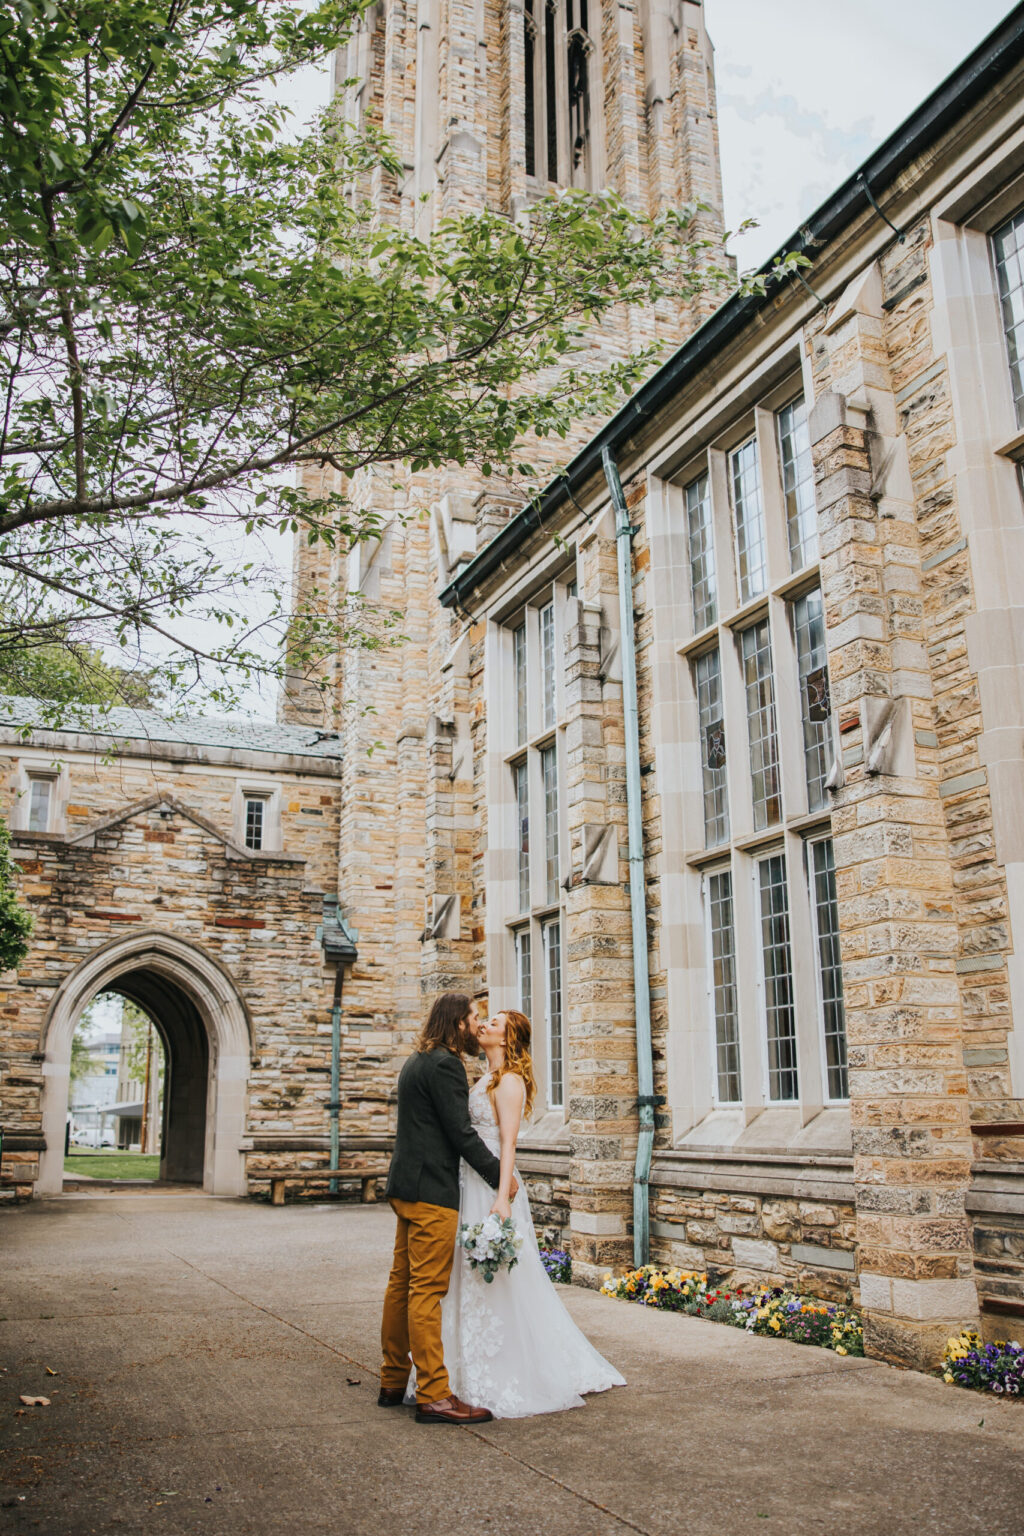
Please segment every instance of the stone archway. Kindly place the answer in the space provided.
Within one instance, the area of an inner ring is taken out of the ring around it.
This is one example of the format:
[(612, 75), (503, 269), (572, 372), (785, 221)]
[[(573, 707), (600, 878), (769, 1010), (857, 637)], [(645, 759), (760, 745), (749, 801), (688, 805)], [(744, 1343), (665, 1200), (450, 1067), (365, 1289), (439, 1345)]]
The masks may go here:
[(39, 1048), (43, 1056), (42, 1128), (47, 1150), (42, 1154), (37, 1189), (43, 1195), (62, 1191), (64, 1128), (69, 1091), (71, 1043), (82, 1010), (99, 991), (117, 991), (139, 1003), (156, 1022), (169, 1054), (162, 1177), (200, 1183), (209, 1194), (240, 1195), (245, 1192), (243, 1140), (253, 1039), (248, 1011), (228, 973), (201, 948), (164, 932), (146, 930), (114, 939), (96, 950), (67, 976), (54, 997), (43, 1025)]

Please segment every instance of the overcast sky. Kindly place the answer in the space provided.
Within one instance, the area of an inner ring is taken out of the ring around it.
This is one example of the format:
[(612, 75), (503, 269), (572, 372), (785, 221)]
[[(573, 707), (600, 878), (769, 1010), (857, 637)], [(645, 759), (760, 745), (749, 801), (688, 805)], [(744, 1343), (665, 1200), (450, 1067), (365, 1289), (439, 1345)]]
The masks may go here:
[(758, 266), (786, 241), (805, 219), (1014, 8), (1002, 0), (859, 0), (856, 5), (828, 0), (705, 0), (707, 23), (715, 48), (726, 223), (734, 229), (744, 217), (757, 219), (759, 227), (736, 243), (736, 253), (743, 269)]
[[(788, 239), (810, 212), (844, 180), (1014, 7), (996, 0), (860, 0), (857, 5), (822, 0), (705, 0), (708, 25), (715, 46), (726, 224), (733, 229), (745, 218), (756, 219), (758, 226), (733, 245), (742, 270), (757, 267)], [(296, 111), (292, 130), (328, 99), (327, 71), (307, 71), (291, 83), (286, 98)], [(265, 686), (262, 698), (253, 689), (244, 702), (255, 716), (273, 716), (275, 703)], [(267, 555), (285, 574), (291, 564), (287, 540), (268, 539)]]

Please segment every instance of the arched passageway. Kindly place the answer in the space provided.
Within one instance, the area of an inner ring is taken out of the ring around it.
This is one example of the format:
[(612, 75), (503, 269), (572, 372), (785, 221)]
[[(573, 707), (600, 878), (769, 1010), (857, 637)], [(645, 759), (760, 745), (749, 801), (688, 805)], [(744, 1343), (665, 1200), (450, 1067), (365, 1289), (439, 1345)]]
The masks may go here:
[(136, 1003), (157, 1025), (167, 1057), (160, 1169), (161, 1180), (199, 1184), (210, 1193), (234, 1195), (244, 1193), (243, 1143), (252, 1031), (243, 1002), (228, 973), (203, 950), (171, 935), (150, 931), (115, 940), (97, 950), (65, 979), (49, 1010), (39, 1048), (45, 1053), (42, 1116), (46, 1149), (41, 1158), (39, 1192), (59, 1194), (63, 1183), (64, 1124), (68, 1100), (72, 1038), (82, 1011), (99, 991), (117, 992)]

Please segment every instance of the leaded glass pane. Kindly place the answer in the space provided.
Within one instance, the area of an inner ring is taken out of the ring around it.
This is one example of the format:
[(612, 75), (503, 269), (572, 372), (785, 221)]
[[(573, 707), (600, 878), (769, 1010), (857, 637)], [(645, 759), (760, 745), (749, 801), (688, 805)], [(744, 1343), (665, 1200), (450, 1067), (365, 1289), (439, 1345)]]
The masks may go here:
[(550, 746), (541, 752), (541, 763), (544, 803), (545, 859), (546, 900), (549, 904), (557, 901), (559, 893), (559, 819), (557, 753), (555, 746)]
[(781, 815), (778, 752), (769, 624), (766, 619), (742, 632), (741, 639), (746, 697), (754, 821), (755, 830), (762, 830), (778, 821)]
[(555, 621), (554, 604), (549, 602), (540, 612), (540, 625), (542, 720), (542, 729), (546, 730), (554, 726), (556, 721)]
[(760, 903), (762, 964), (769, 1081), (768, 1099), (777, 1102), (797, 1099), (798, 1095), (795, 1010), (794, 1005), (788, 900), (784, 857), (781, 853), (762, 860), (758, 867)]
[(527, 660), (526, 627), (524, 623), (513, 630), (514, 677), (516, 708), (516, 745), (522, 744), (527, 738), (528, 727), (527, 706)]
[(708, 475), (704, 474), (685, 488), (694, 631), (699, 631), (717, 620), (716, 579), (712, 530), (710, 484)]
[(752, 437), (729, 455), (730, 480), (735, 522), (739, 582), (741, 602), (746, 602), (761, 594), (766, 588), (766, 559), (764, 513), (756, 437)]
[(993, 234), (993, 242), (1003, 326), (1007, 347), (1012, 392), (1018, 424), (1024, 427), (1024, 209)]
[(717, 1098), (722, 1104), (741, 1101), (741, 1088), (734, 929), (731, 872), (720, 871), (707, 876), (707, 910), (710, 938), (710, 959), (712, 971), (710, 979), (715, 1035)]
[(260, 798), (250, 798), (246, 800), (245, 845), (251, 850), (257, 851), (262, 848), (265, 828), (265, 801)]
[(530, 929), (526, 928), (515, 932), (517, 987), (517, 1005), (520, 1011), (529, 1017), (532, 1013), (532, 946)]
[(830, 838), (811, 843), (812, 894), (815, 916), (828, 1095), (832, 1100), (846, 1100), (849, 1096), (846, 1032), (833, 843)]
[(548, 1030), (549, 1066), (548, 1081), (550, 1106), (555, 1109), (564, 1105), (564, 1080), (563, 993), (561, 932), (559, 920), (546, 923), (543, 929)]
[(52, 796), (52, 781), (48, 778), (35, 778), (30, 780), (29, 799), (29, 813), (28, 830), (34, 832), (45, 832), (49, 831), (50, 808)]
[(801, 703), (804, 754), (809, 811), (824, 808), (827, 800), (826, 781), (830, 767), (830, 699), (822, 596), (818, 588), (795, 601), (793, 609)]
[(726, 784), (724, 723), (722, 706), (719, 651), (715, 649), (699, 657), (694, 665), (699, 716), (705, 835), (705, 847), (715, 847), (729, 837), (729, 816)]
[(529, 817), (528, 766), (524, 761), (513, 768), (517, 818), (518, 906), (519, 911), (527, 911), (530, 907), (529, 846)]
[(812, 463), (805, 405), (802, 397), (788, 404), (777, 416), (783, 484), (788, 530), (791, 567), (794, 572), (817, 559), (817, 523)]

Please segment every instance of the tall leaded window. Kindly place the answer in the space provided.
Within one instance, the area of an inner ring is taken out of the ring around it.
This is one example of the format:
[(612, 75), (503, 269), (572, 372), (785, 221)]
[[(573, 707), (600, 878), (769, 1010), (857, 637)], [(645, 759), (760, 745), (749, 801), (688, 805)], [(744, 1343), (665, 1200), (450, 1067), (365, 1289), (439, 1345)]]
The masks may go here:
[(725, 739), (721, 691), (720, 654), (716, 649), (698, 657), (695, 666), (702, 761), (705, 847), (715, 847), (724, 842), (729, 836), (729, 821), (725, 766), (726, 762)]
[(1011, 386), (1018, 424), (1024, 427), (1024, 208), (995, 232), (992, 238), (1004, 332), (1008, 355)]
[(746, 602), (764, 593), (766, 585), (766, 555), (764, 511), (756, 437), (752, 437), (729, 455), (730, 481), (735, 527), (738, 578), (741, 602)]
[(760, 909), (763, 1002), (767, 1049), (769, 1100), (777, 1103), (798, 1098), (796, 1031), (787, 881), (784, 854), (778, 853), (758, 861), (758, 885)]
[(564, 1034), (561, 920), (555, 920), (544, 924), (543, 932), (548, 1033), (548, 1091), (549, 1103), (552, 1108), (564, 1107)]
[(513, 632), (514, 676), (516, 707), (516, 743), (521, 744), (526, 741), (528, 726), (527, 695), (527, 649), (526, 624), (521, 624)]
[(705, 907), (708, 925), (709, 971), (709, 989), (715, 1033), (715, 1067), (717, 1100), (721, 1103), (735, 1103), (741, 1101), (741, 1085), (735, 943), (731, 873), (727, 870), (718, 870), (706, 876)]
[(537, 1046), (538, 1069), (550, 1108), (560, 1107), (564, 1093), (562, 941), (564, 914), (563, 861), (565, 854), (563, 763), (565, 627), (570, 618), (575, 571), (537, 593), (506, 630), (504, 708), (492, 717), (495, 744), (504, 741), (509, 807), (502, 844), (509, 858), (500, 886), (506, 924), (507, 1003), (519, 1007), (532, 1018)]
[(817, 945), (818, 974), (825, 1058), (827, 1095), (830, 1100), (846, 1100), (849, 1096), (846, 1031), (840, 951), (838, 910), (833, 845), (831, 838), (823, 838), (810, 843), (811, 894)]
[(549, 603), (540, 610), (540, 634), (542, 690), (542, 729), (549, 729), (555, 725), (556, 712), (555, 624), (554, 603)]
[(517, 848), (518, 906), (520, 913), (530, 910), (529, 806), (528, 764), (524, 761), (514, 765), (513, 770), (515, 789), (517, 828)]
[(543, 749), (541, 753), (541, 766), (543, 786), (544, 816), (545, 898), (550, 905), (558, 900), (559, 876), (559, 808), (558, 757), (556, 745), (552, 745)]
[(517, 1009), (529, 1017), (532, 1015), (532, 937), (529, 927), (516, 930), (514, 935), (516, 966)]
[(755, 831), (776, 824), (781, 815), (778, 749), (769, 623), (766, 619), (742, 631), (741, 640), (747, 708), (747, 720)]
[(783, 408), (777, 416), (782, 479), (786, 510), (791, 566), (795, 572), (817, 559), (817, 524), (812, 465), (806, 408), (802, 396)]
[(830, 768), (830, 695), (822, 598), (820, 590), (815, 588), (792, 604), (796, 642), (802, 718), (804, 757), (809, 812), (825, 807), (827, 799), (826, 781)]
[(831, 711), (824, 601), (813, 571), (819, 557), (815, 490), (808, 427), (809, 404), (797, 395), (793, 375), (753, 401), (745, 387), (743, 412), (704, 444), (679, 441), (679, 453), (688, 468), (665, 494), (677, 537), (684, 536), (690, 601), (674, 607), (686, 629), (678, 638), (688, 744), (699, 749), (700, 776), (681, 784), (682, 833), (664, 823), (665, 856), (682, 852), (684, 887), (701, 896), (703, 919), (679, 969), (700, 969), (707, 1000), (706, 1036), (695, 1046), (708, 1071), (694, 1075), (694, 1108), (701, 1116), (731, 1105), (790, 1105), (802, 1098), (810, 1110), (848, 1100), (848, 1075), (839, 938), (841, 914), (828, 809), (836, 739)]
[(685, 488), (694, 629), (698, 631), (716, 622), (717, 616), (714, 551), (711, 522), (710, 478), (704, 473)]

